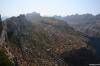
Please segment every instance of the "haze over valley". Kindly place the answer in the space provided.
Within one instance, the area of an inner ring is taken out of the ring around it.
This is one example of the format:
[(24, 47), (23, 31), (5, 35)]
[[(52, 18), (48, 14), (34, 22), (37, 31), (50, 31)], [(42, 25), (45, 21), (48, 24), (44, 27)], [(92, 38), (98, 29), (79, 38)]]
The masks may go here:
[(1, 0), (0, 3), (0, 29), (0, 66), (88, 66), (91, 64), (100, 64), (100, 13), (99, 0), (66, 0), (49, 0), (51, 1), (44, 0), (40, 1), (40, 0)]

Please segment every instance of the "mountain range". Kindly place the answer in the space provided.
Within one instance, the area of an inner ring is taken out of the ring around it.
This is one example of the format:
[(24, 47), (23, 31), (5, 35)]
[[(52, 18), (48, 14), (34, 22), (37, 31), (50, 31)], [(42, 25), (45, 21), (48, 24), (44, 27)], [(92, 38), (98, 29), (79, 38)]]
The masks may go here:
[(99, 50), (100, 46), (100, 14), (95, 15), (89, 14), (85, 14), (81, 15), (75, 14), (77, 15), (73, 15), (64, 17), (58, 17), (60, 16), (56, 17), (58, 16), (54, 17), (57, 19), (64, 20), (66, 22), (77, 31), (78, 31), (86, 35), (87, 35), (87, 36), (90, 40), (91, 45), (93, 45), (97, 51), (98, 56), (100, 57), (100, 50), (99, 52), (100, 48)]
[[(25, 15), (23, 14), (20, 15), (16, 17), (10, 17), (3, 21), (0, 18), (0, 32), (1, 36), (0, 41), (1, 48), (0, 46), (0, 51), (5, 53), (1, 53), (4, 54), (4, 57), (6, 54), (7, 61), (9, 61), (9, 66), (89, 66), (87, 65), (92, 64), (98, 63), (100, 62), (98, 58), (99, 54), (99, 51), (97, 51), (97, 45), (93, 39), (95, 36), (98, 41), (98, 50), (99, 48), (99, 43), (100, 43), (98, 39), (100, 34), (99, 33), (99, 15), (94, 16), (90, 14), (78, 15), (74, 15), (63, 17), (53, 16), (55, 17), (44, 17), (42, 16), (38, 13), (32, 12), (34, 13), (29, 13)], [(3, 65), (8, 62), (1, 62), (0, 60), (0, 65)], [(2, 58), (1, 54), (0, 56)], [(7, 65), (8, 64), (4, 65), (7, 66)], [(4, 58), (3, 60), (5, 61)]]

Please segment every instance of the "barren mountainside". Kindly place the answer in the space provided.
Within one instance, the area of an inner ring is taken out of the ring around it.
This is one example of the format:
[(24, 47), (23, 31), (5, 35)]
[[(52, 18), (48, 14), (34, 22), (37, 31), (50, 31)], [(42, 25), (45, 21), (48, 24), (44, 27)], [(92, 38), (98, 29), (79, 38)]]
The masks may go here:
[(77, 15), (73, 15), (64, 17), (57, 17), (57, 16), (54, 18), (58, 19), (63, 20), (68, 23), (68, 24), (76, 30), (81, 32), (86, 35), (87, 35), (87, 38), (89, 38), (90, 42), (93, 47), (95, 47), (96, 51), (97, 54), (100, 59), (100, 50), (99, 52), (100, 48), (100, 14), (95, 15), (89, 14), (85, 14), (81, 15), (75, 14)]
[[(34, 19), (28, 20), (30, 15), (19, 15), (21, 16), (13, 17), (9, 18), (2, 22), (2, 20), (0, 23), (2, 23), (0, 27), (0, 31), (3, 36), (2, 38), (6, 37), (2, 44), (0, 44), (2, 46), (0, 51), (5, 51), (5, 53), (10, 61), (12, 62), (14, 66), (81, 66), (88, 66), (88, 64), (93, 63), (98, 63), (95, 52), (95, 50), (89, 43), (88, 37), (87, 39), (85, 36), (85, 35), (77, 31), (76, 31), (68, 25), (65, 21), (56, 19), (55, 18), (45, 17), (38, 17), (36, 18), (40, 20), (36, 20)], [(5, 31), (7, 33), (3, 34), (2, 34), (3, 32), (1, 31)], [(1, 38), (0, 40), (2, 40)]]

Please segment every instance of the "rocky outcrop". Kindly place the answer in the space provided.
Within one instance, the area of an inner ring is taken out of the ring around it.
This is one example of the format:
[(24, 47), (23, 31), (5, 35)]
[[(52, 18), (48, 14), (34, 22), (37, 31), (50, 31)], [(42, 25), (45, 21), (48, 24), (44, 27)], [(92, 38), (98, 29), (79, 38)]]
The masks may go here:
[(1, 33), (3, 28), (2, 23), (1, 14), (0, 16), (0, 35)]

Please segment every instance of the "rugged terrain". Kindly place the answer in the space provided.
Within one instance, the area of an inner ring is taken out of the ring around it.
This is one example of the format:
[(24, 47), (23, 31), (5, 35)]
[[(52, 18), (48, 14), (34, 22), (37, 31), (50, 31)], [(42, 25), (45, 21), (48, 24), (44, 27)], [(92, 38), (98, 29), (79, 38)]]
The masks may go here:
[[(37, 17), (33, 17), (32, 14), (28, 14), (28, 16), (26, 15), (21, 15), (16, 17), (12, 17), (7, 19), (2, 22), (2, 20), (1, 19), (0, 29), (1, 37), (0, 39), (1, 51), (3, 50), (7, 56), (9, 60), (10, 61), (12, 62), (14, 66), (88, 66), (88, 64), (93, 63), (98, 63), (98, 61), (96, 57), (95, 49), (89, 44), (89, 42), (88, 38), (84, 37), (87, 35), (85, 35), (80, 32), (76, 31), (68, 25), (65, 21), (56, 19), (55, 18), (47, 17), (42, 17), (38, 15)], [(2, 44), (1, 42), (2, 40)], [(34, 18), (36, 19), (33, 19)]]
[(85, 34), (86, 36), (87, 34), (87, 38), (91, 39), (90, 40), (91, 45), (96, 49), (96, 54), (97, 52), (98, 57), (100, 57), (100, 50), (99, 52), (100, 48), (100, 14), (95, 15), (89, 14), (85, 14), (81, 15), (75, 14), (77, 15), (73, 15), (64, 17), (58, 17), (56, 16), (55, 18), (66, 21), (67, 23), (68, 21), (68, 24), (76, 30), (81, 32)]

